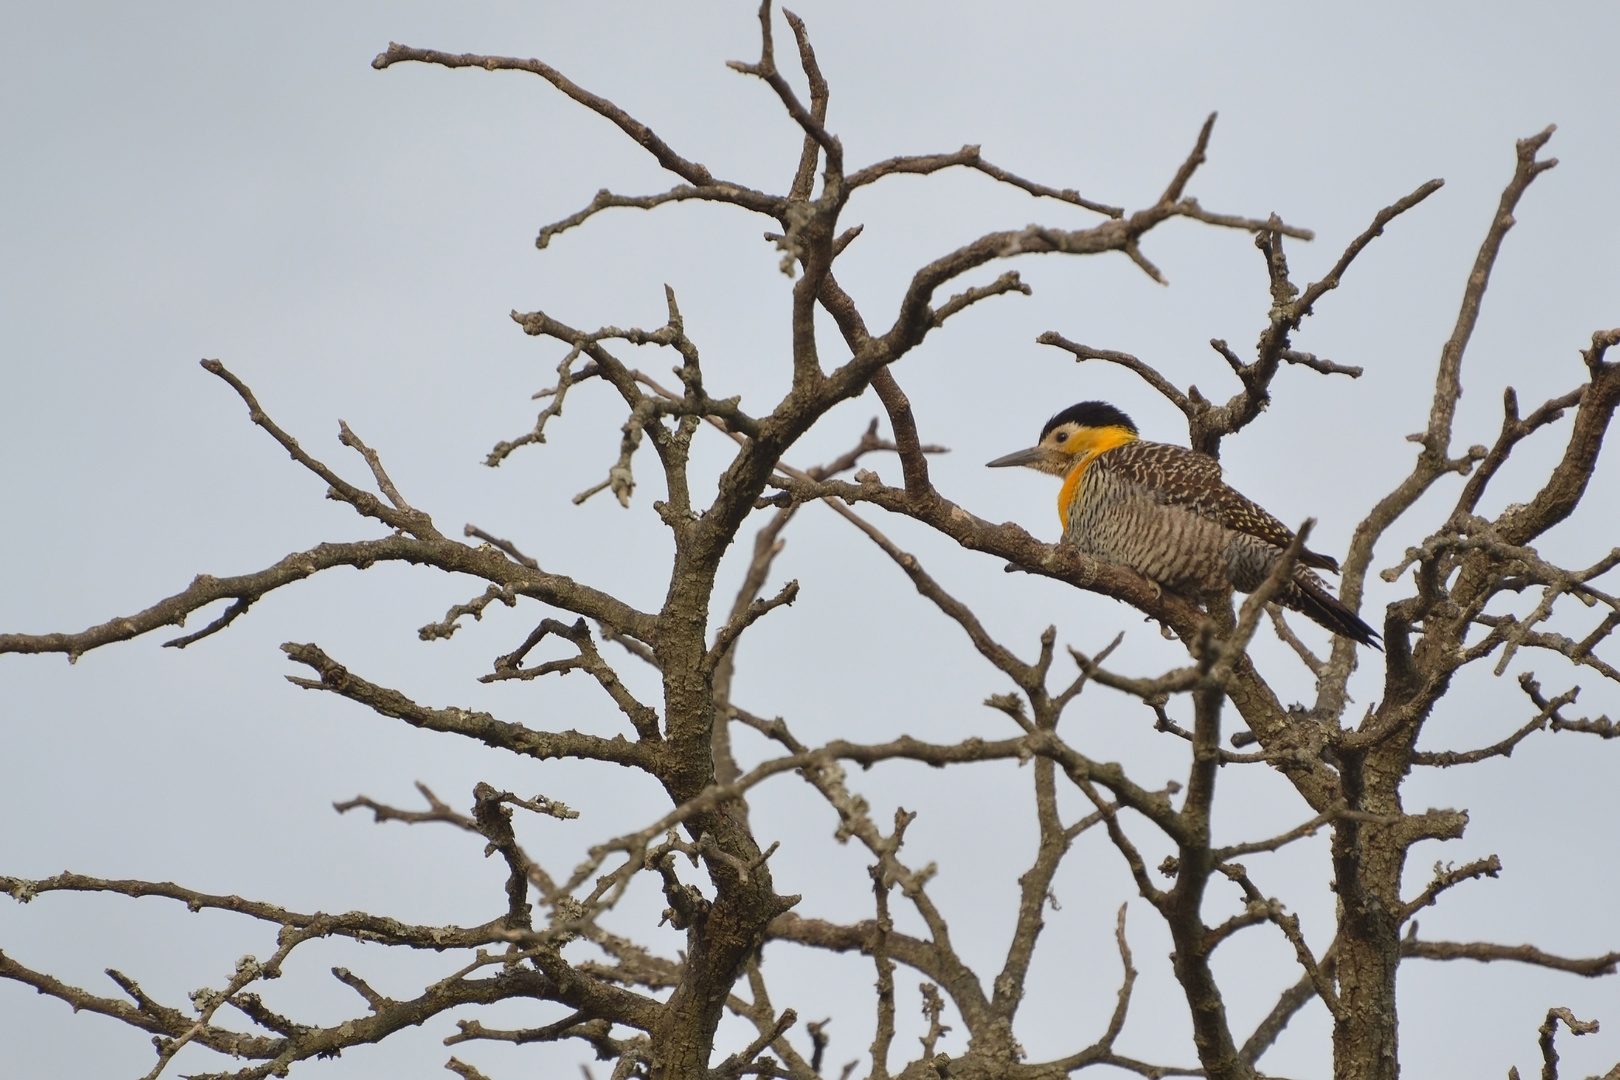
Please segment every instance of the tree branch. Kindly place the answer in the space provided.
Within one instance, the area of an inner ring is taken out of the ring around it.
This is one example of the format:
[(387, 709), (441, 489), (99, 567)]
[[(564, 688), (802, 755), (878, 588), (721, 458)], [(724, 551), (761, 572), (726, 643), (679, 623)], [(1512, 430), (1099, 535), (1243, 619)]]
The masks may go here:
[(1442, 961), (1466, 959), (1484, 963), (1500, 961), (1518, 962), (1589, 977), (1596, 977), (1615, 974), (1620, 961), (1620, 951), (1589, 958), (1567, 958), (1548, 953), (1530, 945), (1509, 946), (1480, 942), (1463, 943), (1420, 940), (1411, 934), (1401, 939), (1402, 957)]
[(285, 643), (282, 648), (289, 658), (313, 669), (320, 678), (312, 680), (288, 675), (288, 681), (304, 688), (335, 693), (370, 707), (379, 714), (403, 720), (415, 727), (462, 735), (494, 747), (543, 760), (568, 757), (610, 762), (650, 771), (654, 762), (647, 748), (618, 736), (610, 740), (572, 730), (560, 732), (537, 731), (515, 723), (497, 720), (489, 713), (455, 708), (436, 709), (415, 703), (397, 690), (379, 686), (349, 672), (314, 644)]

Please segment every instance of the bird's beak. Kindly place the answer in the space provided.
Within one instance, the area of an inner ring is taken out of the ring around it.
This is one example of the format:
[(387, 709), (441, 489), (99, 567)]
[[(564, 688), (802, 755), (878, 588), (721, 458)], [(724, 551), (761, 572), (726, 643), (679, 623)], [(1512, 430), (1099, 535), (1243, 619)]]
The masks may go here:
[(996, 468), (1017, 466), (1040, 467), (1046, 459), (1047, 451), (1040, 447), (1031, 447), (998, 458), (987, 463), (986, 467)]

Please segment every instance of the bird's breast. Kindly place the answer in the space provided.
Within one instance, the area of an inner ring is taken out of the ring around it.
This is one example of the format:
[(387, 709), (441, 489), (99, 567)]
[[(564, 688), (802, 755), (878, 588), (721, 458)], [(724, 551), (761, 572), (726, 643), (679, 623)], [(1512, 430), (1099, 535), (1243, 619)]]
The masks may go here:
[(1074, 488), (1066, 504), (1065, 539), (1106, 560), (1133, 568), (1150, 579), (1176, 590), (1205, 587), (1225, 577), (1226, 566), (1221, 556), (1232, 534), (1218, 522), (1182, 506), (1169, 505), (1155, 497), (1154, 489), (1131, 481), (1105, 467), (1076, 469), (1066, 480), (1065, 489)]

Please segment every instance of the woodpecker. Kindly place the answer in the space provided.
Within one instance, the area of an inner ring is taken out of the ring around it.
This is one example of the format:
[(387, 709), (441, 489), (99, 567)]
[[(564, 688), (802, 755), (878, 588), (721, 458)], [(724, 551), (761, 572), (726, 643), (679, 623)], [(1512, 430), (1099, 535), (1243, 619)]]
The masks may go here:
[[(1046, 422), (1036, 446), (989, 461), (988, 467), (1023, 466), (1064, 478), (1057, 502), (1065, 540), (1104, 560), (1132, 568), (1155, 583), (1176, 592), (1197, 594), (1226, 585), (1251, 593), (1265, 581), (1295, 536), (1281, 521), (1223, 482), (1218, 460), (1183, 447), (1140, 440), (1136, 426), (1124, 412), (1105, 402), (1088, 400), (1061, 411)], [(1312, 567), (1338, 573), (1337, 561), (1305, 549), (1298, 557), (1291, 579), (1275, 597), (1280, 605), (1300, 612), (1336, 634), (1378, 649), (1379, 634), (1334, 596)]]

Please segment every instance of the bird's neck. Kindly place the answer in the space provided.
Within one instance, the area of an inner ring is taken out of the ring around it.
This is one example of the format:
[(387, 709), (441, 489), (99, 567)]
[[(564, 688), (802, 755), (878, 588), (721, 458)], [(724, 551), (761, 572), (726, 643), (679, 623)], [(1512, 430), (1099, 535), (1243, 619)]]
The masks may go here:
[(1084, 472), (1089, 464), (1104, 452), (1138, 440), (1138, 436), (1123, 426), (1111, 426), (1081, 433), (1084, 440), (1076, 452), (1059, 493), (1058, 504), (1060, 520), (1067, 529), (1070, 506), (1079, 493)]

